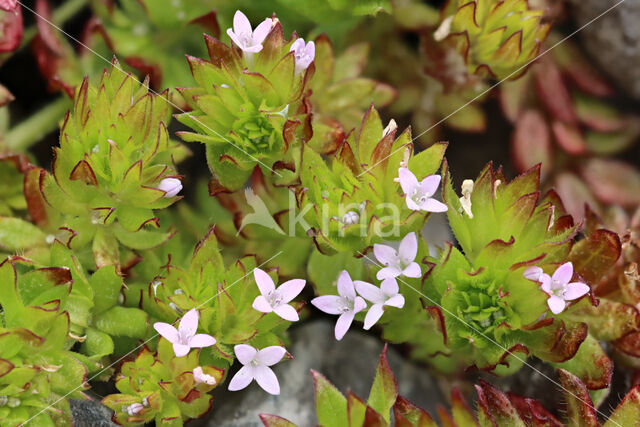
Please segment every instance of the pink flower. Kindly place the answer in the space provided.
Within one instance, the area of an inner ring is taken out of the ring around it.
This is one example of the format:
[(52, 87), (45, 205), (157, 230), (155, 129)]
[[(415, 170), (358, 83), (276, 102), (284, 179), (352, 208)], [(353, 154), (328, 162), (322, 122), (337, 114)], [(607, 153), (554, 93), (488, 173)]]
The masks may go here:
[(144, 408), (144, 406), (140, 403), (134, 403), (130, 405), (129, 405), (124, 408), (124, 411), (130, 416), (134, 416), (139, 414)]
[(17, 7), (18, 5), (18, 1), (16, 0), (0, 0), (0, 10), (10, 12), (14, 11)]
[(257, 285), (262, 295), (256, 297), (252, 306), (258, 311), (265, 313), (275, 312), (279, 316), (284, 319), (290, 321), (297, 321), (299, 318), (297, 311), (288, 303), (300, 294), (305, 285), (306, 281), (301, 279), (295, 279), (285, 282), (276, 289), (274, 282), (268, 274), (259, 268), (254, 268), (254, 277)]
[(234, 376), (231, 380), (228, 387), (229, 391), (237, 391), (245, 388), (255, 379), (260, 387), (272, 395), (278, 395), (280, 391), (279, 383), (275, 374), (270, 367), (280, 361), (284, 356), (286, 352), (286, 348), (279, 346), (272, 346), (259, 350), (247, 344), (241, 344), (234, 347), (235, 354), (239, 362), (244, 365)]
[(182, 185), (180, 180), (175, 178), (165, 178), (158, 184), (158, 189), (165, 192), (164, 197), (169, 198), (176, 196), (182, 189)]
[(448, 209), (446, 205), (431, 197), (435, 194), (442, 178), (438, 175), (429, 175), (420, 182), (412, 172), (407, 167), (401, 167), (399, 170), (399, 178), (400, 184), (406, 196), (406, 203), (409, 209), (417, 211), (440, 212), (444, 212)]
[(395, 278), (387, 278), (381, 282), (381, 288), (365, 282), (356, 281), (355, 286), (358, 293), (365, 299), (373, 304), (369, 309), (365, 317), (364, 324), (364, 329), (368, 330), (380, 319), (384, 312), (384, 306), (389, 306), (399, 308), (403, 308), (405, 301), (403, 295), (399, 294), (399, 287)]
[(194, 379), (196, 385), (202, 383), (209, 385), (215, 385), (216, 381), (214, 377), (205, 373), (204, 372), (201, 366), (198, 366), (192, 370)]
[(216, 339), (210, 335), (204, 334), (196, 334), (198, 325), (199, 315), (197, 310), (191, 309), (182, 318), (177, 329), (173, 326), (169, 324), (161, 322), (156, 322), (153, 327), (159, 334), (173, 344), (173, 349), (176, 357), (182, 357), (188, 354), (191, 348), (200, 348), (212, 346), (216, 343)]
[(314, 59), (315, 55), (315, 45), (313, 41), (309, 41), (306, 45), (304, 39), (298, 37), (293, 43), (289, 50), (294, 52), (295, 64), (295, 69), (296, 75), (307, 69), (311, 63)]
[(571, 262), (567, 262), (556, 269), (552, 276), (550, 276), (537, 267), (530, 267), (524, 272), (524, 276), (529, 279), (538, 281), (541, 285), (542, 290), (549, 295), (547, 302), (552, 313), (557, 314), (561, 313), (566, 307), (566, 302), (580, 298), (589, 292), (589, 286), (581, 282), (570, 282), (573, 276), (573, 266)]
[(234, 14), (233, 25), (233, 29), (227, 29), (227, 33), (233, 41), (243, 52), (252, 53), (260, 52), (263, 48), (262, 44), (273, 26), (273, 19), (267, 18), (253, 30), (247, 17), (239, 10)]
[(341, 340), (348, 330), (351, 325), (356, 314), (366, 308), (366, 303), (362, 297), (356, 295), (355, 286), (348, 272), (344, 270), (340, 273), (337, 282), (337, 287), (339, 296), (333, 295), (326, 295), (314, 298), (311, 303), (320, 310), (329, 314), (340, 315), (336, 323), (334, 332), (336, 340)]
[(416, 278), (421, 276), (422, 272), (418, 263), (414, 262), (417, 254), (418, 244), (416, 234), (412, 232), (406, 235), (402, 240), (397, 251), (392, 247), (386, 245), (374, 244), (374, 254), (378, 261), (385, 266), (377, 274), (377, 279), (382, 280), (388, 278), (394, 278), (403, 275), (407, 277)]

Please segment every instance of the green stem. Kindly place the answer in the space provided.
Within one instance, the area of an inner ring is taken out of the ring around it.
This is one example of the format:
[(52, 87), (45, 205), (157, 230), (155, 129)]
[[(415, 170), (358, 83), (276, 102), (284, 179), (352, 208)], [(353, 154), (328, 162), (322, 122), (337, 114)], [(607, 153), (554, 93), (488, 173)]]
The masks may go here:
[(4, 138), (7, 143), (9, 149), (14, 152), (23, 152), (32, 145), (40, 140), (49, 133), (57, 128), (59, 122), (72, 105), (72, 101), (66, 96), (62, 96), (46, 106), (18, 124), (8, 131)]
[[(50, 21), (60, 28), (71, 18), (87, 5), (88, 0), (69, 0), (53, 11)], [(20, 49), (28, 45), (38, 32), (36, 25), (34, 24), (24, 30), (22, 41), (19, 48)]]

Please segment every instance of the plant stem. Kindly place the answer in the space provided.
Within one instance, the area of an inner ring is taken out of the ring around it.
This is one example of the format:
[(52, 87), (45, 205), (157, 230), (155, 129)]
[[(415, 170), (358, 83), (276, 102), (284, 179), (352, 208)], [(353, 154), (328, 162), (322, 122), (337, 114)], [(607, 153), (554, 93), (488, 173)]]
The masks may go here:
[(49, 133), (57, 128), (59, 122), (67, 111), (72, 105), (72, 101), (66, 96), (62, 96), (49, 104), (15, 126), (8, 131), (4, 138), (9, 149), (14, 152), (23, 152), (32, 145), (40, 140)]
[[(52, 12), (51, 22), (60, 27), (87, 5), (88, 0), (68, 0)], [(34, 24), (24, 30), (22, 41), (18, 50), (28, 45), (38, 32), (36, 25)]]

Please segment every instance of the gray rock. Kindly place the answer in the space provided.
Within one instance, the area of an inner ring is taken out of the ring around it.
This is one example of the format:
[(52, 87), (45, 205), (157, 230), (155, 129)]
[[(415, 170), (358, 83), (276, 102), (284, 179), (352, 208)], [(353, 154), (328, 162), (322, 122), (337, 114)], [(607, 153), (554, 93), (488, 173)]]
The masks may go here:
[[(333, 335), (333, 322), (323, 319), (301, 325), (291, 331), (292, 346), (288, 349), (295, 359), (277, 364), (274, 368), (281, 385), (281, 396), (271, 396), (253, 383), (245, 390), (233, 393), (222, 393), (214, 401), (214, 411), (208, 420), (199, 425), (245, 427), (262, 425), (257, 414), (263, 413), (279, 415), (301, 426), (316, 426), (315, 408), (312, 381), (310, 373), (311, 369), (318, 371), (328, 378), (341, 392), (346, 393), (348, 388), (366, 401), (372, 383), (383, 344), (379, 339), (355, 328), (348, 332), (342, 341), (336, 341)], [(398, 381), (400, 394), (434, 415), (436, 404), (446, 402), (439, 394), (437, 385), (426, 369), (408, 362), (394, 349), (390, 348), (387, 353), (390, 366)]]
[(117, 425), (111, 421), (112, 411), (95, 400), (91, 401), (70, 399), (70, 403), (74, 426), (75, 427), (117, 427)]
[[(617, 82), (617, 84), (635, 98), (640, 100), (640, 27), (638, 23), (640, 19), (640, 0), (626, 0), (619, 5), (581, 30), (579, 34), (583, 41), (584, 46), (594, 61)], [(576, 22), (580, 26), (585, 25), (621, 0), (571, 0), (572, 6), (570, 10)]]

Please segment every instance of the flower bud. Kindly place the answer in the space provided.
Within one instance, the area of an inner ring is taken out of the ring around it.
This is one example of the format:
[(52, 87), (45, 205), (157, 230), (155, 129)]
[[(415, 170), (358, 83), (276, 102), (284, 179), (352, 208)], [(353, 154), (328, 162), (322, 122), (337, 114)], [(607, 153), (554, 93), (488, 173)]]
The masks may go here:
[(158, 188), (166, 193), (164, 197), (170, 198), (175, 196), (181, 191), (182, 187), (181, 180), (174, 178), (165, 178), (159, 184)]

